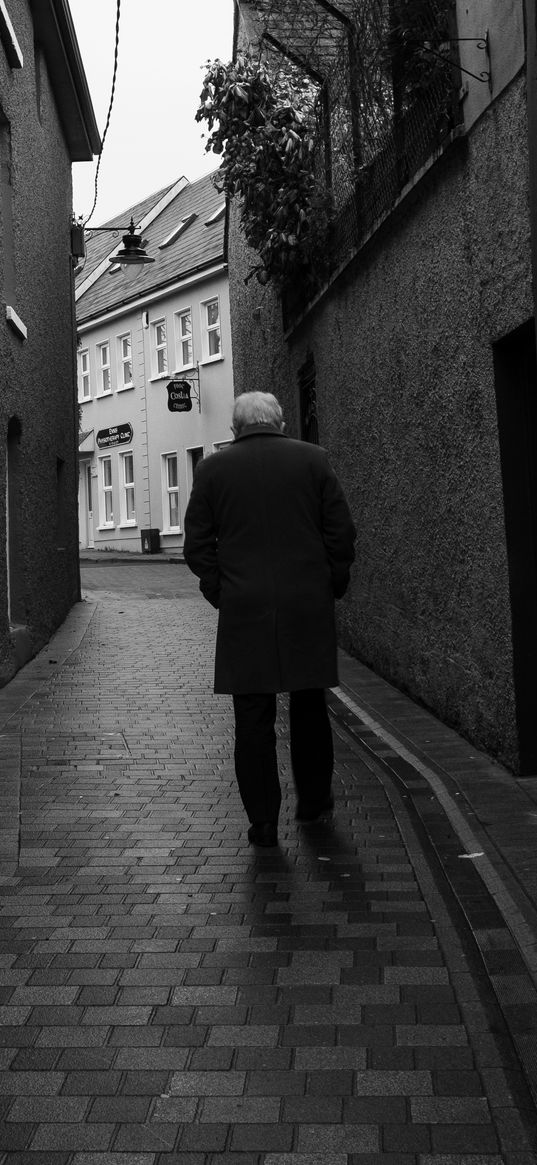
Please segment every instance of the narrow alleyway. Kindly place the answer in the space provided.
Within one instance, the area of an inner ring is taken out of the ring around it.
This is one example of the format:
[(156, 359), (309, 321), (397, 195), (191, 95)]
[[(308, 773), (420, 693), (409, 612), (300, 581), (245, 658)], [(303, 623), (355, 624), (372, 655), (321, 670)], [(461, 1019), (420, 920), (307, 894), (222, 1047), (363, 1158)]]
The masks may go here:
[(485, 966), (470, 925), (419, 816), (396, 781), (339, 717), (336, 721), (336, 809), (332, 823), (297, 827), (284, 719), (279, 725), (283, 799), (279, 849), (258, 852), (247, 845), (246, 822), (233, 779), (231, 701), (211, 694), (215, 612), (203, 602), (185, 566), (153, 563), (82, 567), (83, 599), (48, 649), (0, 693), (0, 768), (4, 775), (3, 861), (0, 880), (0, 1165), (201, 1165), (218, 1161), (259, 1165), (536, 1165), (537, 1120), (516, 1042), (492, 985), (491, 969), (516, 972), (518, 951), (507, 951), (483, 882), (465, 884), (501, 958)]

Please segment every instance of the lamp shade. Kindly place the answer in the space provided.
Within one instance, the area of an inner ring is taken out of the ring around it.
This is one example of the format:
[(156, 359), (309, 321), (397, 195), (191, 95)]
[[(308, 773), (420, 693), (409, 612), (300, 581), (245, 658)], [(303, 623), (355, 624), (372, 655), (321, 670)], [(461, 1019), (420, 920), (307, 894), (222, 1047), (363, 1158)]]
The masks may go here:
[(119, 263), (123, 271), (127, 272), (134, 268), (139, 268), (144, 265), (155, 262), (154, 258), (147, 255), (145, 250), (142, 245), (142, 239), (140, 234), (136, 233), (133, 220), (131, 219), (129, 230), (122, 238), (123, 246), (116, 254), (110, 257), (109, 261), (112, 265)]

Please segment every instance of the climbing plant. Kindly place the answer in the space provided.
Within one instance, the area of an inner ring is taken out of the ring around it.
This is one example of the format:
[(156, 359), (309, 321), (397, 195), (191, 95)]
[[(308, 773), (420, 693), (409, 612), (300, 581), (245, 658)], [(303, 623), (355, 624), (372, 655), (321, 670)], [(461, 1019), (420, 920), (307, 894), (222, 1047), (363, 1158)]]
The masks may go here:
[(315, 104), (317, 92), (311, 81), (291, 65), (284, 71), (271, 72), (268, 63), (248, 53), (239, 53), (233, 62), (225, 64), (218, 60), (208, 63), (196, 119), (207, 123), (209, 134), (206, 147), (222, 157), (216, 185), (228, 195), (239, 199), (241, 224), (247, 243), (259, 254), (259, 263), (252, 267), (247, 278), (254, 274), (262, 284), (272, 280), (282, 288), (299, 278), (310, 282), (319, 277), (322, 267), (329, 213), (327, 193), (315, 170)]

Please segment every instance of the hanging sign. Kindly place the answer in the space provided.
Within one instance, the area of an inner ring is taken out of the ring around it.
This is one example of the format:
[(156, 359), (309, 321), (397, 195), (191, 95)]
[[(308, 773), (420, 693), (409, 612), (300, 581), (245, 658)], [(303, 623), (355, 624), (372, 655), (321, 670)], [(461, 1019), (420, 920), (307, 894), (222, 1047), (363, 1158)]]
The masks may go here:
[(125, 444), (132, 442), (133, 436), (133, 430), (130, 423), (126, 423), (101, 430), (96, 434), (96, 442), (99, 448), (109, 448)]
[(192, 403), (190, 395), (191, 387), (189, 382), (185, 380), (181, 381), (177, 380), (173, 380), (167, 384), (168, 398), (168, 410), (172, 412), (189, 412), (192, 408)]

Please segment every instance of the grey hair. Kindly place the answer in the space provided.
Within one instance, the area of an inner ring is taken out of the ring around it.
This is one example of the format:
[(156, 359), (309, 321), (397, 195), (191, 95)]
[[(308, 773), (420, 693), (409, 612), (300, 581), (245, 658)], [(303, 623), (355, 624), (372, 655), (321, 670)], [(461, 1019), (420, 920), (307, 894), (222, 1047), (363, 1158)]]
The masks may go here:
[(283, 426), (283, 414), (282, 409), (276, 397), (269, 393), (254, 391), (240, 394), (235, 400), (232, 417), (232, 425), (233, 431), (237, 436), (247, 425), (258, 424), (271, 424), (282, 430)]

